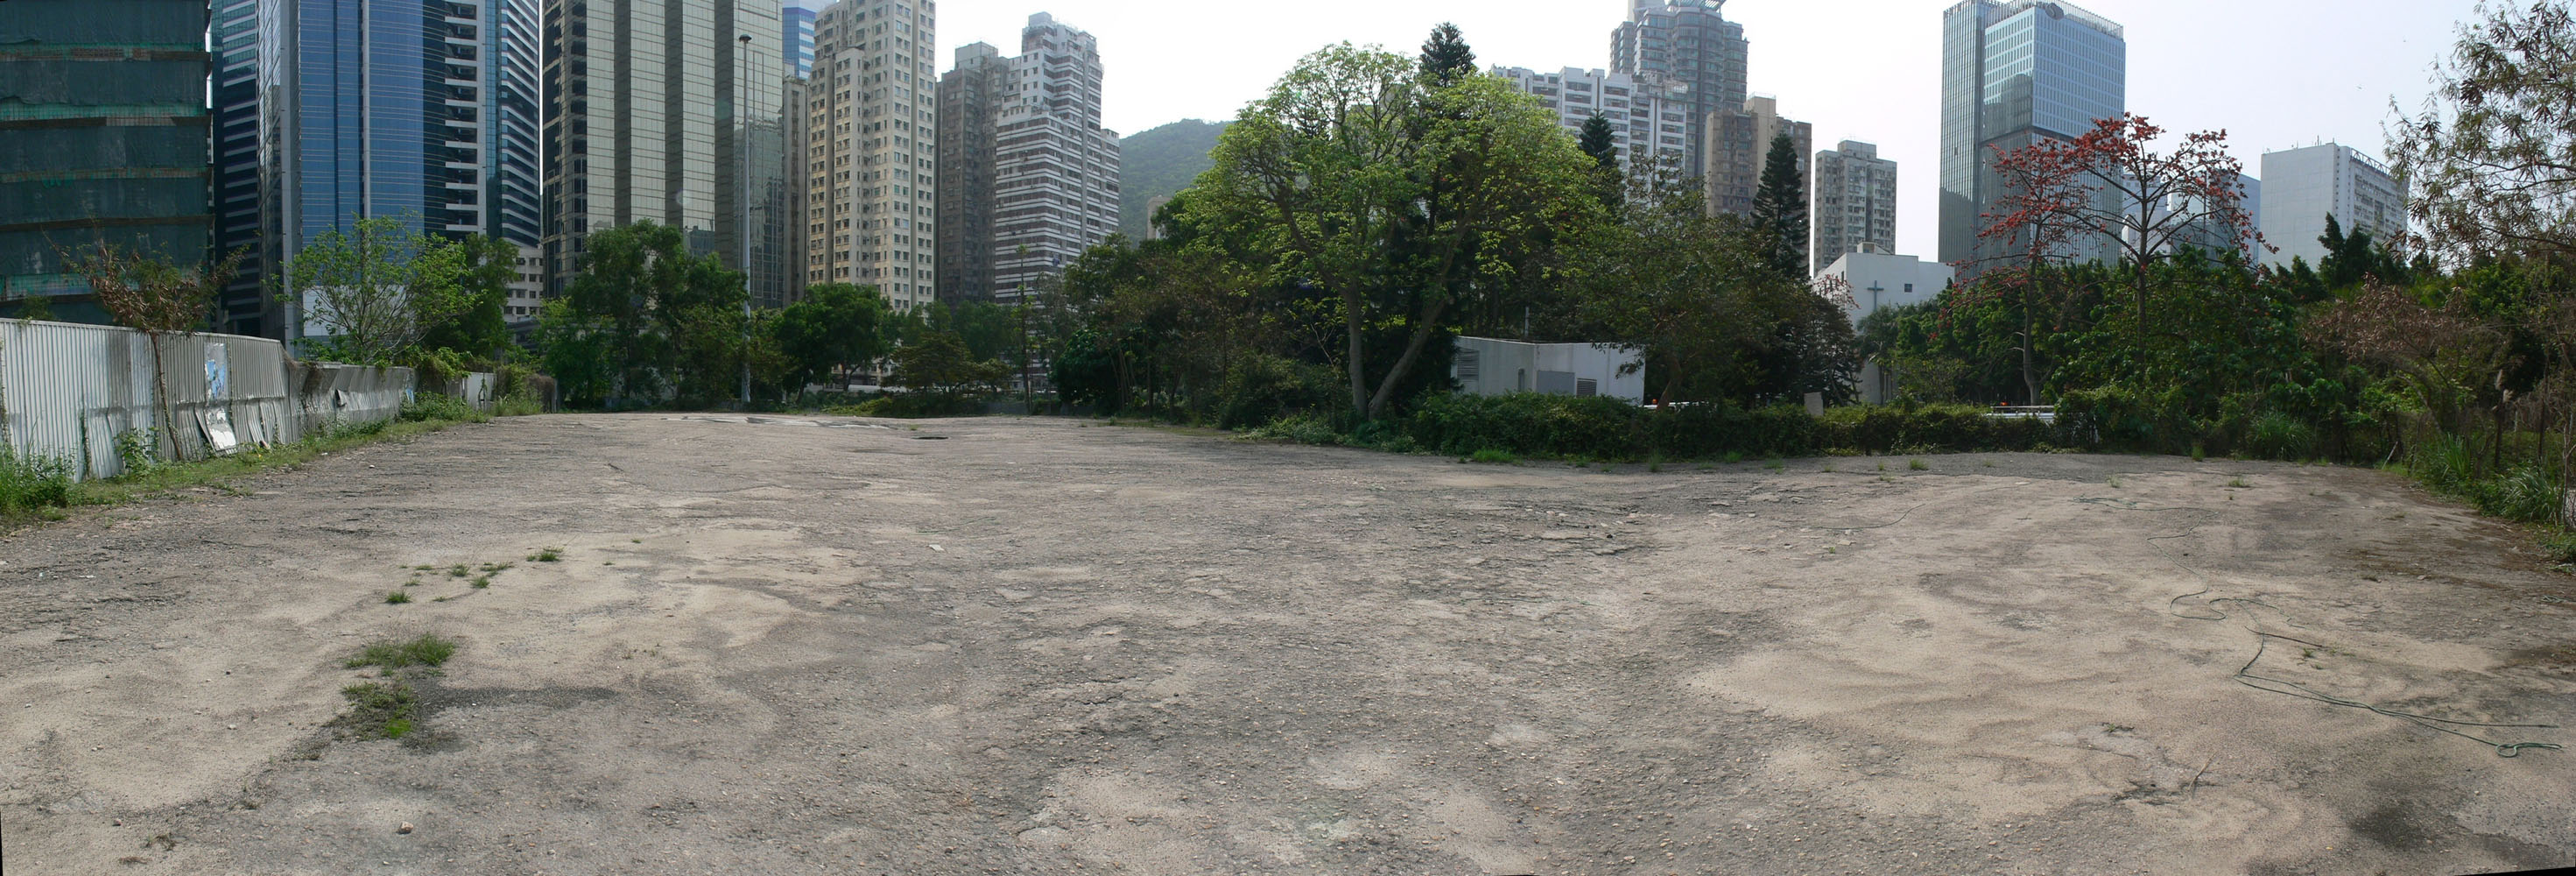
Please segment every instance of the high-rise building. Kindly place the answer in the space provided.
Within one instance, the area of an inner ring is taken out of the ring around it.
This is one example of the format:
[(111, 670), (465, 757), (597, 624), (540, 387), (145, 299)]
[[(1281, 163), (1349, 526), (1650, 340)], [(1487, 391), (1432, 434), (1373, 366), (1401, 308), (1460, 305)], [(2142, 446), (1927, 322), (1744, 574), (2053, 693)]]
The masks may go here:
[(1094, 36), (1041, 13), (1032, 15), (1022, 34), (1021, 54), (1004, 61), (992, 47), (978, 43), (958, 51), (959, 67), (942, 80), (940, 157), (942, 272), (944, 296), (1015, 301), (1037, 292), (1051, 275), (1118, 230), (1120, 147), (1118, 134), (1101, 126), (1103, 68)]
[(192, 268), (206, 261), (211, 223), (208, 191), (207, 2), (198, 0), (20, 0), (0, 9), (0, 122), (0, 312), (18, 312), (35, 300), (56, 319), (106, 323), (85, 280), (68, 272), (62, 250), (105, 241)]
[(955, 66), (941, 78), (938, 88), (937, 286), (945, 294), (954, 298), (986, 296), (992, 288), (991, 231), (994, 174), (997, 156), (994, 119), (997, 106), (1010, 89), (1010, 65), (994, 46), (978, 41), (955, 50)]
[(784, 304), (797, 288), (785, 239), (798, 225), (788, 214), (787, 128), (781, 118), (786, 73), (780, 0), (546, 0), (546, 222), (545, 255), (551, 286), (558, 291), (576, 276), (587, 235), (647, 220), (683, 229), (692, 253), (716, 255), (726, 266), (744, 271), (752, 300), (763, 307)]
[(262, 218), (260, 44), (259, 0), (215, 0), (208, 38), (214, 56), (210, 90), (212, 137), (210, 165), (213, 181), (214, 240), (217, 253), (244, 252), (232, 282), (218, 295), (214, 320), (219, 331), (260, 337), (284, 337), (282, 311), (273, 300), (261, 238)]
[(1634, 156), (1642, 154), (1653, 163), (1669, 164), (1686, 174), (1696, 171), (1687, 165), (1692, 115), (1682, 87), (1645, 88), (1630, 75), (1569, 67), (1553, 73), (1496, 66), (1489, 72), (1510, 82), (1515, 88), (1533, 95), (1557, 113), (1560, 123), (1578, 136), (1590, 117), (1600, 115), (1609, 123), (1623, 171), (1632, 168)]
[(1748, 44), (1740, 24), (1724, 20), (1720, 12), (1725, 0), (1632, 0), (1630, 16), (1613, 33), (1611, 72), (1631, 76), (1640, 87), (1661, 92), (1671, 89), (1686, 108), (1684, 168), (1694, 170), (1705, 167), (1709, 148), (1703, 144), (1708, 117), (1739, 111), (1748, 96)]
[(544, 224), (541, 66), (544, 52), (540, 0), (486, 0), (485, 26), (480, 30), (482, 64), (477, 109), (486, 121), (482, 129), (483, 201), (487, 210), (482, 233), (518, 247), (517, 269), (505, 307), (505, 317), (511, 321), (532, 320), (541, 306), (544, 287), (542, 248)]
[(2265, 153), (2261, 158), (2262, 196), (2256, 214), (2262, 235), (2279, 251), (2264, 257), (2269, 264), (2286, 265), (2294, 258), (2302, 258), (2313, 268), (2326, 253), (2322, 242), (2326, 217), (2331, 214), (2345, 232), (2366, 231), (2377, 241), (2390, 242), (2407, 229), (2405, 194), (2386, 167), (2354, 148), (2330, 142), (2313, 146)]
[(1897, 212), (1897, 165), (1893, 160), (1880, 158), (1874, 144), (1845, 140), (1834, 149), (1816, 152), (1812, 166), (1812, 199), (1809, 207), (1811, 272), (1821, 273), (1842, 255), (1850, 253), (1893, 253)]
[[(2070, 140), (2092, 129), (2097, 119), (2121, 117), (2125, 108), (2126, 45), (2122, 27), (2068, 3), (2051, 0), (1965, 0), (1945, 11), (1943, 26), (1943, 94), (1940, 151), (1939, 260), (1956, 264), (1982, 261), (1977, 238), (1982, 218), (2001, 186), (1990, 165), (1993, 150), (2011, 151), (2047, 139)], [(2100, 244), (2078, 244), (2079, 252), (2100, 253)]]
[(843, 0), (820, 12), (816, 22), (816, 56), (806, 95), (806, 282), (872, 285), (898, 310), (934, 301), (937, 150), (936, 132), (934, 8), (930, 0)]
[(782, 30), (781, 47), (788, 77), (805, 78), (810, 75), (815, 55), (815, 24), (818, 14), (813, 10), (793, 5), (794, 0), (789, 0), (789, 4), (782, 7)]
[(1778, 136), (1785, 133), (1791, 138), (1791, 155), (1796, 159), (1801, 184), (1800, 203), (1806, 203), (1814, 181), (1810, 166), (1813, 136), (1811, 123), (1781, 118), (1775, 97), (1755, 97), (1745, 100), (1740, 110), (1713, 114), (1706, 120), (1708, 159), (1702, 171), (1707, 207), (1711, 214), (1750, 215), (1769, 154)]
[(785, 137), (783, 186), (785, 195), (785, 268), (792, 301), (801, 300), (810, 283), (804, 274), (809, 260), (807, 224), (809, 213), (808, 164), (813, 143), (807, 104), (810, 80), (801, 76), (785, 80), (782, 95), (782, 120)]
[[(534, 260), (541, 238), (538, 9), (534, 0), (224, 0), (212, 33), (220, 59), (214, 86), (220, 247), (249, 249), (240, 280), (225, 294), (223, 320), (235, 331), (293, 339), (306, 334), (299, 306), (273, 297), (295, 255), (326, 230), (351, 230), (360, 218), (394, 218), (411, 230), (453, 237), (483, 234), (519, 246), (522, 260)], [(522, 317), (536, 305), (535, 267), (522, 263), (508, 307)]]

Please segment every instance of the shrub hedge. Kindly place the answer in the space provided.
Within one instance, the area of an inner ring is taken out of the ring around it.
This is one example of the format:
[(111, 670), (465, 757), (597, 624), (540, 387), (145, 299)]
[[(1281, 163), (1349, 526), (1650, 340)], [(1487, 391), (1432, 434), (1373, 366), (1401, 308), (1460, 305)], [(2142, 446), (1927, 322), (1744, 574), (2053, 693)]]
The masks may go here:
[(1834, 453), (2025, 451), (2050, 445), (2083, 443), (2037, 419), (1989, 417), (1985, 409), (1972, 406), (1868, 407), (1836, 408), (1817, 418), (1794, 406), (1747, 409), (1723, 405), (1697, 405), (1646, 409), (1612, 398), (1518, 394), (1501, 396), (1441, 396), (1425, 401), (1399, 423), (1400, 432), (1421, 449), (1462, 457), (1489, 450), (1523, 456), (1634, 461), (1658, 456), (1668, 459), (1701, 459), (1727, 456), (1796, 456)]

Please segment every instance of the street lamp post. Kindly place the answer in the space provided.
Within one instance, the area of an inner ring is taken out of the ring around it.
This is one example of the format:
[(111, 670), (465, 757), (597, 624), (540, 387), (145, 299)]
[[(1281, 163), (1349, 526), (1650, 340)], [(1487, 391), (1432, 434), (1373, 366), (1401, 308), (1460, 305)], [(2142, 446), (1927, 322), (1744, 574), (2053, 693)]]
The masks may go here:
[(745, 34), (738, 36), (738, 68), (742, 71), (737, 84), (738, 98), (734, 107), (735, 139), (735, 157), (741, 168), (741, 186), (738, 190), (736, 201), (741, 214), (740, 265), (746, 292), (743, 305), (741, 396), (746, 411), (751, 405), (751, 342), (752, 306), (750, 290), (751, 280), (751, 212), (749, 202), (752, 185), (751, 167), (747, 142), (749, 131), (748, 94), (750, 85), (749, 64), (752, 36)]

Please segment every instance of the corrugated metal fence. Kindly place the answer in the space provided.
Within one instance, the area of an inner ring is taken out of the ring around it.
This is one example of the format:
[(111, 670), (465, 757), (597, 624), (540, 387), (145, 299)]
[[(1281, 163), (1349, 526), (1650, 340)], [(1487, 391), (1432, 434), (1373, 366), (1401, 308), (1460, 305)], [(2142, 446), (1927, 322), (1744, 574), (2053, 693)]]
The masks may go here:
[[(116, 436), (140, 429), (160, 429), (163, 415), (155, 382), (166, 385), (174, 428), (161, 433), (175, 436), (187, 459), (207, 456), (210, 438), (227, 427), (237, 444), (258, 445), (292, 442), (335, 421), (364, 422), (393, 418), (413, 389), (412, 371), (293, 361), (278, 341), (231, 335), (166, 336), (160, 340), (161, 378), (156, 382), (153, 343), (144, 333), (128, 329), (59, 323), (0, 320), (0, 439), (21, 454), (66, 458), (79, 478), (113, 477), (126, 468), (116, 452)], [(157, 456), (170, 457), (167, 441), (157, 444)]]

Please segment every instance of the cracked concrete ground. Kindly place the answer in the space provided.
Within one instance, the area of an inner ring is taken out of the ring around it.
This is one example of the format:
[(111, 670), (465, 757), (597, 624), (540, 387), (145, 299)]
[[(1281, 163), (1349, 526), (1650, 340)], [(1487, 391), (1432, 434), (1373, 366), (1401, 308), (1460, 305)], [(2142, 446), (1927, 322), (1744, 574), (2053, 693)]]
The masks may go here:
[[(95, 512), (0, 539), (0, 848), (8, 873), (418, 874), (833, 873), (937, 874), (2462, 873), (2576, 864), (2576, 751), (2497, 750), (2385, 715), (2256, 690), (2232, 678), (2264, 646), (2250, 674), (2427, 716), (2482, 723), (2559, 724), (2576, 717), (2576, 579), (2547, 569), (2519, 535), (2370, 470), (2115, 456), (1985, 455), (1819, 460), (1615, 470), (1489, 465), (1034, 419), (905, 423), (629, 416), (516, 418), (342, 454), (221, 493)], [(424, 683), (421, 730), (398, 742), (336, 739), (346, 658), (365, 642), (427, 631), (462, 644), (442, 675)], [(420, 565), (502, 563), (488, 590), (432, 571), (406, 606), (384, 603)], [(2454, 727), (2492, 741), (2576, 742), (2565, 729)]]

